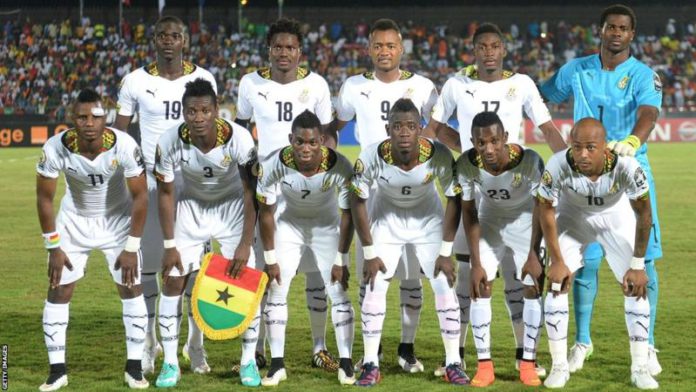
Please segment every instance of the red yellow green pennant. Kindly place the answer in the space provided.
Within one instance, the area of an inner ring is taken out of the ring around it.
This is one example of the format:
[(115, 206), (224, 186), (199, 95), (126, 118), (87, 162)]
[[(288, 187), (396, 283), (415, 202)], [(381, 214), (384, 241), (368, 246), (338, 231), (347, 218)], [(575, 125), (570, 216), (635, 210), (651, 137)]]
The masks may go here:
[(233, 339), (242, 334), (249, 326), (255, 316), (269, 278), (264, 272), (245, 266), (238, 278), (233, 278), (225, 274), (229, 261), (220, 255), (209, 253), (203, 257), (202, 265), (195, 282), (192, 294), (193, 315), (196, 322), (199, 327), (209, 339), (216, 340)]

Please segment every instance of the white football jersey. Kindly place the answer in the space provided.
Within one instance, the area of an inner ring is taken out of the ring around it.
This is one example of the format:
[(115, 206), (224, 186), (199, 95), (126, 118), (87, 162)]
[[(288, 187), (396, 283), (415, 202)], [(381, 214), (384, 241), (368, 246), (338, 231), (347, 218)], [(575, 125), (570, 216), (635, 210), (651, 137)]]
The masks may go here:
[(126, 75), (121, 83), (118, 98), (118, 115), (131, 116), (137, 111), (139, 116), (139, 124), (141, 139), (141, 144), (147, 168), (150, 172), (154, 165), (155, 147), (160, 136), (166, 131), (180, 124), (183, 119), (183, 106), (181, 101), (187, 83), (198, 78), (203, 78), (210, 82), (217, 93), (216, 80), (210, 72), (189, 62), (184, 62), (184, 74), (176, 80), (170, 80), (160, 77), (155, 62), (153, 62)]
[[(391, 149), (391, 141), (387, 140), (372, 145), (363, 150), (354, 166), (354, 174), (351, 186), (353, 192), (363, 199), (374, 198), (370, 219), (374, 227), (382, 225), (389, 226), (388, 230), (400, 232), (399, 238), (411, 238), (412, 242), (426, 243), (441, 240), (443, 207), (433, 180), (438, 179), (447, 197), (459, 196), (460, 190), (454, 179), (454, 160), (450, 151), (445, 145), (420, 137), (419, 144), (420, 151), (419, 158), (420, 164), (408, 171), (403, 170), (394, 164)], [(374, 195), (370, 196), (373, 184), (377, 184)]]
[(492, 82), (486, 82), (478, 79), (478, 72), (471, 66), (459, 71), (455, 76), (448, 79), (443, 87), (439, 98), (434, 108), (432, 118), (441, 123), (446, 123), (456, 109), (462, 151), (472, 148), (471, 137), (471, 126), (474, 116), (480, 112), (487, 111), (496, 112), (509, 135), (508, 143), (521, 144), (520, 134), (523, 128), (523, 110), (537, 127), (551, 120), (550, 114), (535, 84), (529, 76), (508, 71), (503, 71), (503, 79)]
[(239, 197), (243, 196), (243, 189), (238, 167), (253, 163), (256, 159), (256, 150), (252, 137), (248, 130), (221, 118), (216, 118), (217, 142), (215, 147), (207, 153), (203, 153), (192, 143), (189, 128), (185, 122), (180, 125), (167, 131), (160, 139), (156, 151), (154, 175), (158, 180), (167, 183), (173, 182), (175, 178), (175, 171), (180, 170), (183, 179), (183, 183), (179, 199), (191, 198), (199, 201), (212, 202), (223, 201), (228, 198)]
[(241, 120), (255, 120), (257, 132), (259, 161), (264, 160), (270, 153), (287, 145), (291, 129), (292, 121), (306, 109), (316, 114), (322, 125), (329, 124), (332, 120), (331, 98), (328, 85), (323, 77), (304, 68), (298, 68), (297, 80), (286, 84), (281, 84), (272, 80), (270, 69), (264, 68), (255, 72), (244, 75), (240, 82), (236, 117)]
[(578, 170), (572, 157), (570, 148), (552, 155), (542, 176), (538, 194), (542, 198), (549, 200), (558, 201), (558, 209), (568, 208), (592, 214), (599, 214), (617, 204), (625, 194), (629, 199), (634, 200), (644, 197), (648, 197), (649, 187), (646, 175), (635, 158), (618, 156), (607, 150), (605, 160), (604, 172), (596, 181), (592, 181)]
[(420, 112), (423, 119), (428, 122), (434, 105), (438, 98), (437, 91), (432, 81), (422, 76), (402, 70), (400, 78), (396, 81), (389, 83), (385, 83), (376, 78), (373, 72), (369, 72), (348, 78), (343, 85), (336, 102), (337, 118), (341, 121), (349, 121), (356, 117), (355, 135), (362, 149), (372, 144), (382, 141), (388, 137), (386, 126), (388, 122), (388, 114), (394, 102), (401, 98), (411, 99)]
[(459, 183), (462, 189), (462, 199), (467, 201), (476, 200), (476, 189), (480, 192), (481, 197), (478, 206), (479, 215), (513, 217), (523, 212), (531, 212), (534, 204), (533, 198), (537, 193), (540, 179), (544, 168), (543, 161), (535, 151), (516, 145), (509, 145), (510, 168), (501, 174), (494, 176), (484, 169), (481, 157), (475, 149), (471, 149), (462, 154), (457, 161), (456, 168)]
[(78, 132), (74, 129), (69, 129), (52, 137), (44, 144), (41, 157), (36, 169), (39, 175), (49, 178), (57, 178), (62, 171), (65, 175), (66, 191), (61, 203), (61, 210), (87, 217), (98, 217), (122, 214), (130, 209), (130, 194), (126, 186), (125, 177), (136, 177), (143, 173), (144, 165), (141, 151), (135, 140), (124, 132), (106, 127), (103, 134), (103, 149), (92, 161), (78, 153)]
[(294, 160), (292, 146), (287, 146), (275, 152), (259, 166), (257, 188), (257, 198), (266, 205), (276, 204), (277, 192), (281, 192), (285, 205), (280, 220), (285, 215), (299, 218), (338, 217), (338, 208), (349, 209), (349, 187), (352, 174), (352, 166), (348, 159), (333, 150), (322, 146), (322, 160), (318, 174), (307, 177), (299, 172)]

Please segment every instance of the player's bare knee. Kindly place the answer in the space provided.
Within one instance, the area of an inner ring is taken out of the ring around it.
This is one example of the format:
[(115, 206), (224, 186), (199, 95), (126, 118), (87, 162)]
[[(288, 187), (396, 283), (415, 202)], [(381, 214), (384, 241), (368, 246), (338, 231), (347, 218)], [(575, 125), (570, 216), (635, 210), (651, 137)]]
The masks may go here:
[(117, 284), (117, 288), (121, 299), (131, 299), (139, 296), (143, 293), (142, 288), (140, 284), (129, 287), (121, 284)]
[(162, 289), (162, 293), (167, 296), (177, 296), (182, 294), (185, 288), (187, 280), (187, 276), (175, 277), (169, 276), (169, 277), (164, 284)]
[(72, 297), (74, 290), (75, 286), (75, 282), (67, 284), (58, 286), (54, 288), (49, 288), (47, 295), (47, 301), (54, 304), (64, 304), (69, 303)]

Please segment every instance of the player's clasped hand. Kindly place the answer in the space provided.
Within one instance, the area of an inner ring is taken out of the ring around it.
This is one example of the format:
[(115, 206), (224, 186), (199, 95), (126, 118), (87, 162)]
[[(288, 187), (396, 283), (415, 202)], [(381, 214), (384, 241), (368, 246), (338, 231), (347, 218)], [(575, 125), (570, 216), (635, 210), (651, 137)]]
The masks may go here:
[(370, 290), (374, 290), (374, 285), (378, 272), (386, 273), (387, 269), (380, 257), (376, 257), (373, 259), (365, 260), (364, 264), (363, 273), (363, 281), (370, 284)]
[(535, 251), (531, 250), (529, 254), (526, 262), (523, 267), (521, 273), (521, 277), (523, 281), (527, 275), (532, 278), (536, 295), (541, 295), (540, 278), (543, 272), (541, 263), (538, 256)]
[[(571, 274), (566, 264), (562, 262), (554, 261), (549, 268), (548, 273), (548, 290), (553, 292), (553, 295), (556, 296), (562, 293), (567, 293), (569, 289)], [(555, 286), (560, 284), (560, 288)]]
[(59, 246), (58, 248), (50, 249), (49, 251), (49, 255), (48, 272), (49, 282), (51, 289), (54, 289), (60, 285), (63, 267), (69, 268), (68, 270), (72, 271), (73, 267), (69, 259)]
[(162, 263), (162, 278), (165, 284), (169, 279), (169, 275), (173, 268), (177, 268), (182, 276), (184, 273), (184, 269), (181, 260), (180, 254), (176, 248), (166, 248), (164, 252)]
[(245, 246), (240, 244), (236, 249), (233, 258), (229, 264), (227, 269), (226, 274), (234, 278), (238, 278), (244, 267), (246, 266), (250, 256), (250, 246)]
[(648, 278), (646, 272), (643, 270), (639, 270), (629, 269), (624, 276), (623, 281), (622, 287), (625, 295), (632, 296), (645, 299), (647, 294), (647, 290)]
[(349, 270), (347, 266), (343, 266), (333, 265), (331, 272), (331, 283), (339, 282), (341, 285), (344, 291), (348, 291), (349, 284), (348, 284), (350, 276)]
[(278, 285), (281, 285), (281, 278), (280, 269), (278, 263), (277, 263), (269, 265), (267, 264), (265, 268), (267, 274), (269, 278), (269, 282), (276, 280)]
[(486, 292), (490, 291), (490, 284), (487, 278), (487, 275), (484, 269), (481, 265), (471, 266), (470, 279), (471, 284), (470, 287), (470, 295), (472, 300), (477, 300), (475, 299), (481, 298), (481, 287), (483, 286)]
[(121, 269), (122, 280), (121, 284), (129, 288), (130, 288), (134, 285), (136, 280), (138, 276), (138, 260), (136, 252), (130, 252), (123, 250), (116, 260), (114, 267), (114, 270), (118, 270)]
[(454, 263), (452, 261), (451, 257), (439, 256), (436, 261), (434, 269), (434, 273), (433, 277), (437, 279), (437, 275), (441, 272), (444, 274), (447, 279), (449, 287), (452, 288), (456, 280), (456, 275)]

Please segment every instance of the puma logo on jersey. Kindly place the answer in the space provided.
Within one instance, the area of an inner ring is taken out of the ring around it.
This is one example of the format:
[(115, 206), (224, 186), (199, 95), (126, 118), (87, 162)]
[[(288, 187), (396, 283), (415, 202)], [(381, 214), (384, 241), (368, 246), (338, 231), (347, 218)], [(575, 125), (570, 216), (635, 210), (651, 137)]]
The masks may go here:
[(363, 92), (361, 90), (360, 95), (362, 95), (366, 97), (366, 99), (369, 99), (369, 95), (371, 94), (371, 91)]
[(146, 89), (146, 93), (151, 94), (154, 99), (155, 97), (155, 91), (156, 93), (157, 89), (152, 90)]
[(472, 91), (469, 90), (465, 90), (465, 93), (471, 95), (472, 99), (474, 98), (474, 94), (476, 90), (472, 90)]
[(386, 183), (389, 184), (389, 179), (382, 176), (381, 176), (378, 178), (382, 180)]
[(264, 93), (266, 94), (259, 92), (257, 94), (262, 97), (266, 100), (267, 100), (267, 95), (270, 93), (268, 92)]
[(182, 156), (180, 160), (180, 161), (188, 166), (189, 164), (190, 157), (189, 159), (184, 159)]
[(291, 188), (292, 188), (292, 183), (288, 182), (283, 180), (282, 183), (282, 184), (287, 186)]
[(67, 169), (68, 171), (73, 173), (77, 173), (77, 170), (71, 167), (68, 167)]

